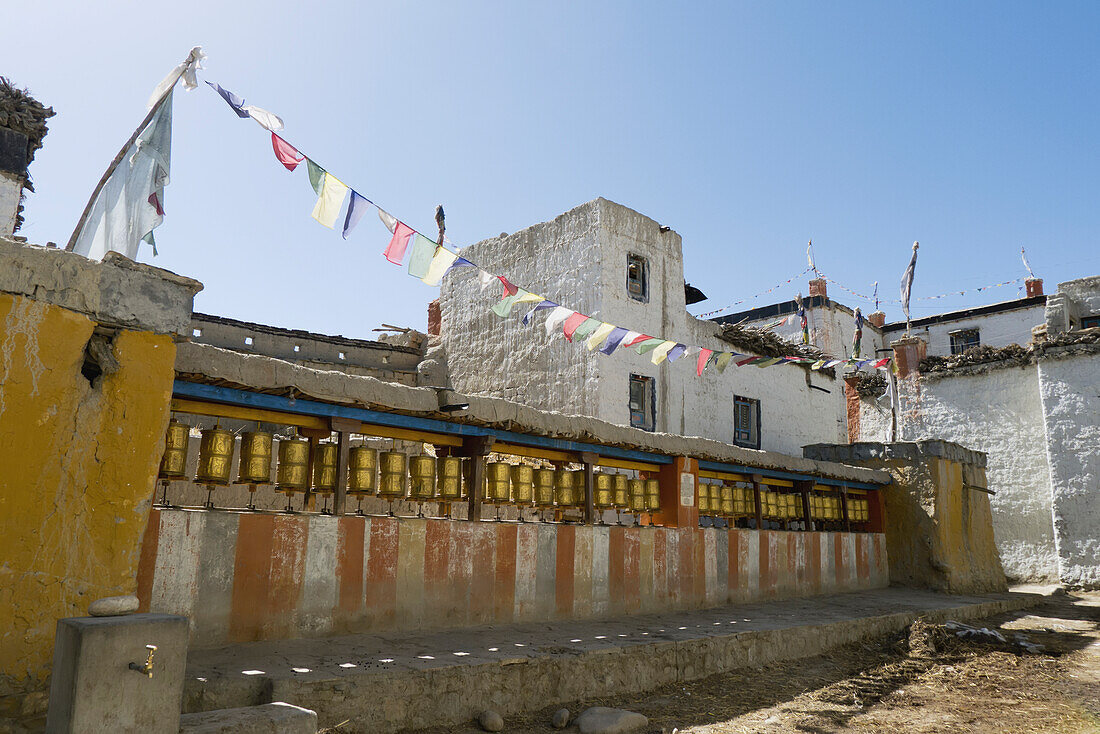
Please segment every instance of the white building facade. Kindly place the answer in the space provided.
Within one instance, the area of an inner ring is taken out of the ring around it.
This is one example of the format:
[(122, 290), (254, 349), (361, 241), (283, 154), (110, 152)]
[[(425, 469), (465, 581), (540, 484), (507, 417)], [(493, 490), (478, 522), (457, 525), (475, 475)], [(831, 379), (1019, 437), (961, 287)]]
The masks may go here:
[[(1034, 326), (1047, 339), (1018, 356), (928, 372), (913, 372), (898, 382), (901, 404), (897, 419), (898, 440), (917, 440), (931, 437), (955, 441), (988, 454), (987, 470), (996, 539), (1007, 576), (1017, 581), (1056, 582), (1089, 587), (1100, 586), (1100, 330), (1100, 277), (1063, 282), (1041, 312), (1032, 303), (986, 315), (966, 315), (954, 321), (993, 334), (992, 323), (1003, 333), (1014, 323), (1018, 340), (1009, 342), (1024, 345)], [(886, 400), (862, 400), (858, 412), (862, 440), (881, 440), (889, 435), (891, 414)], [(935, 326), (950, 326), (945, 318)]]
[[(456, 391), (514, 399), (541, 409), (588, 416), (662, 432), (702, 437), (799, 456), (806, 444), (844, 442), (848, 437), (842, 379), (790, 364), (765, 368), (729, 366), (722, 375), (712, 368), (697, 377), (695, 355), (657, 365), (628, 347), (608, 356), (563, 338), (560, 327), (548, 335), (543, 326), (546, 310), (534, 315), (529, 326), (522, 325), (520, 308), (509, 318), (500, 318), (489, 309), (502, 297), (497, 283), (482, 291), (477, 277), (458, 268), (445, 277), (440, 296), (440, 336)], [(473, 245), (462, 253), (489, 271), (502, 273), (519, 286), (580, 312), (628, 329), (718, 351), (738, 351), (718, 338), (719, 324), (695, 318), (687, 312), (681, 238), (676, 232), (630, 209), (599, 198), (547, 222)]]

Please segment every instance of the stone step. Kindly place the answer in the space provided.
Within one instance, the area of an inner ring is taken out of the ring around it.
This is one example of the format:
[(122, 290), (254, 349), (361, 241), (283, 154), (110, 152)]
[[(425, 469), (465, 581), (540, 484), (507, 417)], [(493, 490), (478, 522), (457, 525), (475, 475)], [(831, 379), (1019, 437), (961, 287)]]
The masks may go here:
[(348, 721), (348, 731), (387, 732), (468, 722), (487, 708), (506, 716), (560, 703), (615, 694), (641, 693), (669, 683), (696, 679), (735, 669), (816, 655), (836, 646), (906, 628), (915, 618), (970, 620), (1033, 606), (1041, 596), (1008, 593), (966, 596), (952, 596), (910, 589), (895, 588), (828, 596), (722, 607), (707, 610), (579, 621), (497, 626), (436, 632), (400, 633), (245, 643), (209, 650), (194, 650), (189, 654), (184, 711), (287, 701), (317, 710), (322, 727)]
[(318, 717), (314, 711), (282, 702), (274, 702), (260, 705), (183, 714), (180, 720), (180, 734), (316, 734), (318, 730)]

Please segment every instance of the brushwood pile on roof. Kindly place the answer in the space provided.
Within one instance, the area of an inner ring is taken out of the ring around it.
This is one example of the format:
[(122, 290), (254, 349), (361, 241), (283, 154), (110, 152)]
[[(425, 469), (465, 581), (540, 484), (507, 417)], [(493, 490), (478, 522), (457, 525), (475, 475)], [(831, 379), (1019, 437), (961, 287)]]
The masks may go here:
[(1033, 362), (1039, 357), (1050, 352), (1067, 350), (1086, 352), (1100, 352), (1100, 326), (1087, 329), (1063, 332), (1032, 343), (1027, 346), (1011, 345), (1000, 347), (981, 346), (969, 349), (959, 354), (946, 356), (928, 356), (920, 362), (919, 370), (923, 373), (945, 373), (970, 367), (988, 364), (999, 366), (1022, 366)]
[[(8, 78), (0, 76), (0, 126), (27, 136), (27, 164), (32, 163), (35, 152), (42, 147), (42, 142), (48, 131), (46, 120), (56, 114), (52, 108), (46, 107), (30, 96), (28, 90), (16, 88)], [(16, 219), (14, 230), (18, 231), (23, 221), (21, 204)], [(33, 186), (29, 178), (24, 184), (24, 190), (34, 192)]]

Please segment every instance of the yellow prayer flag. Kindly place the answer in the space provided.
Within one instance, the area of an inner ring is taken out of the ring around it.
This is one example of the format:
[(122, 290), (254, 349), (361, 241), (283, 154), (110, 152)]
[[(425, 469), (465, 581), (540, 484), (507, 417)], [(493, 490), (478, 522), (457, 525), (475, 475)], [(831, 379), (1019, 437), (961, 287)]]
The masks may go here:
[(438, 286), (443, 276), (459, 256), (455, 253), (450, 251), (440, 246), (436, 251), (434, 256), (429, 265), (427, 273), (421, 279), (424, 283), (430, 286)]
[(520, 289), (514, 304), (517, 305), (524, 303), (538, 303), (547, 299), (539, 295), (525, 291)]
[(349, 187), (325, 171), (322, 189), (312, 213), (313, 218), (326, 227), (333, 228), (345, 196), (348, 191)]
[(616, 327), (612, 324), (605, 323), (598, 327), (589, 339), (587, 343), (588, 350), (591, 351), (599, 347)]
[(665, 341), (654, 349), (652, 353), (651, 360), (653, 364), (658, 365), (666, 359), (669, 352), (672, 348), (676, 346), (676, 342), (672, 341)]

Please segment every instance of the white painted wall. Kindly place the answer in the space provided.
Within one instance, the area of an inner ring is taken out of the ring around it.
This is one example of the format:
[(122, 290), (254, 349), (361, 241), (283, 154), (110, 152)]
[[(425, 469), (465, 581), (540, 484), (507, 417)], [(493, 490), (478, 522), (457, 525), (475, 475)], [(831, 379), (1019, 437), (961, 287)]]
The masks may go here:
[[(806, 309), (811, 344), (830, 356), (840, 359), (847, 359), (851, 356), (855, 327), (854, 310), (835, 303), (827, 307), (810, 307)], [(861, 358), (866, 359), (891, 355), (877, 352), (884, 347), (882, 332), (865, 321), (862, 337), (861, 350)], [(794, 322), (774, 329), (774, 333), (789, 341), (800, 343), (802, 336), (801, 326), (796, 318)], [(765, 318), (742, 322), (747, 326), (762, 326), (775, 321), (782, 317)]]
[[(734, 394), (761, 400), (761, 448), (799, 456), (808, 443), (845, 441), (846, 431), (842, 381), (794, 366), (763, 368), (730, 366), (722, 375), (709, 369), (701, 379), (695, 375), (695, 356), (686, 356), (672, 364), (652, 365), (650, 356), (620, 349), (609, 357), (564, 340), (560, 328), (548, 336), (543, 327), (546, 311), (538, 313), (530, 326), (522, 326), (520, 308), (508, 319), (501, 319), (488, 310), (500, 298), (501, 288), (495, 283), (482, 294), (475, 274), (458, 270), (445, 277), (441, 293), (442, 338), (456, 390), (516, 400), (543, 409), (592, 416), (623, 425), (629, 424), (628, 387), (631, 373), (656, 377), (657, 430), (732, 442)], [(485, 268), (507, 275), (513, 282), (568, 307), (625, 328), (715, 350), (730, 349), (716, 337), (718, 325), (689, 316), (685, 303), (681, 238), (674, 231), (661, 232), (658, 222), (605, 199), (596, 199), (554, 219), (506, 237), (487, 240), (471, 247), (465, 254)], [(649, 260), (649, 302), (631, 300), (626, 289), (627, 254), (641, 255)]]
[(23, 184), (23, 178), (9, 173), (0, 171), (0, 236), (9, 236), (13, 233), (18, 211)]
[(1049, 479), (1052, 492), (1055, 535), (1061, 579), (1066, 583), (1094, 586), (1100, 585), (1100, 354), (1088, 354), (1065, 358), (1043, 359), (1038, 366), (1043, 415), (1046, 426), (1046, 447), (1049, 460)]
[[(1012, 344), (1027, 345), (1031, 340), (1033, 327), (1043, 324), (1045, 319), (1045, 308), (1041, 305), (1034, 306), (942, 323), (934, 324), (912, 330), (913, 335), (923, 339), (928, 343), (927, 356), (947, 356), (951, 354), (949, 333), (956, 331), (975, 328), (979, 330), (980, 343), (984, 346), (1001, 347)], [(894, 332), (889, 335), (888, 342), (902, 337), (903, 332)]]
[[(987, 480), (996, 495), (991, 498), (995, 536), (1007, 577), (1023, 581), (1054, 581), (1059, 577), (1051, 512), (1051, 496), (1037, 368), (1033, 366), (1001, 368), (974, 375), (956, 375), (940, 378), (927, 376), (918, 383), (908, 379), (898, 381), (902, 404), (899, 419), (899, 440), (907, 441), (934, 438), (949, 440), (988, 454)], [(881, 431), (884, 423), (888, 425), (889, 417), (864, 401), (861, 407), (861, 423), (864, 412), (876, 416), (869, 429)]]

